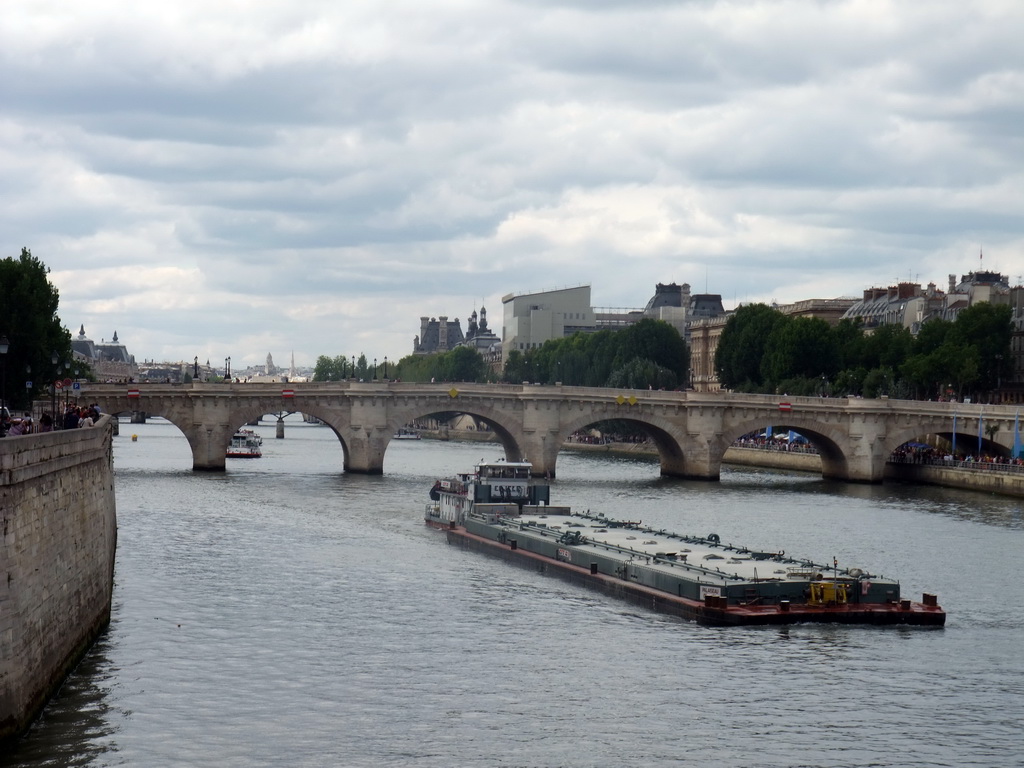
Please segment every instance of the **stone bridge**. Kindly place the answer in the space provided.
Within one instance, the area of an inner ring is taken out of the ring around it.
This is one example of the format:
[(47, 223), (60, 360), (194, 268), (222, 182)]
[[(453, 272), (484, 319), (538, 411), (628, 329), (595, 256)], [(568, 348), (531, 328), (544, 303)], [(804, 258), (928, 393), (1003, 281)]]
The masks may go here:
[[(900, 444), (934, 434), (951, 438), (955, 427), (959, 446), (976, 446), (980, 427), (984, 429), (987, 449), (1005, 454), (1013, 439), (1015, 411), (1012, 407), (881, 399), (806, 398), (740, 394), (621, 390), (583, 387), (483, 384), (433, 384), (351, 381), (291, 384), (83, 384), (79, 401), (98, 404), (107, 413), (141, 412), (166, 418), (181, 430), (192, 448), (194, 470), (225, 470), (225, 449), (237, 428), (268, 413), (299, 412), (318, 418), (334, 431), (342, 445), (346, 472), (381, 474), (386, 449), (397, 429), (421, 418), (444, 413), (468, 414), (487, 424), (502, 444), (507, 460), (530, 460), (535, 474), (555, 476), (557, 454), (570, 434), (597, 422), (613, 419), (631, 421), (646, 431), (658, 448), (662, 475), (699, 479), (718, 480), (723, 454), (738, 437), (771, 426), (777, 431), (791, 429), (805, 436), (820, 451), (823, 477), (858, 482), (881, 482), (887, 458)], [(986, 437), (993, 424), (998, 426), (997, 444)]]

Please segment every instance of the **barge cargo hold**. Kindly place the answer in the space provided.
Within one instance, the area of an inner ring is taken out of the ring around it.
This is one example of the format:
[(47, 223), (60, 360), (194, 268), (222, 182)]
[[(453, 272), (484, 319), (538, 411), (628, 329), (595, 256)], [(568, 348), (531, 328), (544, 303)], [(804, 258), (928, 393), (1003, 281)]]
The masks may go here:
[(925, 593), (920, 603), (901, 597), (899, 582), (856, 568), (840, 568), (835, 559), (831, 565), (791, 557), (780, 551), (758, 551), (722, 542), (718, 535), (684, 536), (643, 526), (640, 522), (572, 512), (568, 507), (550, 506), (548, 485), (530, 478), (530, 463), (497, 461), (479, 463), (473, 472), (435, 483), (425, 515), (426, 524), (445, 530), (448, 542), (493, 555), (653, 609), (710, 625), (760, 625), (814, 622), (932, 626), (943, 626), (946, 617), (935, 596)]

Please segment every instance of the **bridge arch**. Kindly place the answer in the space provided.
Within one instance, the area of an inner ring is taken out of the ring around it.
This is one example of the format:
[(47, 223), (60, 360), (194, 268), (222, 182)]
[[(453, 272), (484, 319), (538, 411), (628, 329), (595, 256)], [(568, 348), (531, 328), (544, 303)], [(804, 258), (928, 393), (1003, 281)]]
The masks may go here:
[(712, 463), (719, 471), (725, 452), (741, 437), (750, 433), (763, 431), (769, 426), (774, 429), (797, 432), (808, 440), (817, 449), (821, 461), (822, 477), (828, 479), (847, 479), (849, 475), (848, 458), (844, 448), (847, 444), (846, 437), (838, 425), (829, 424), (817, 419), (794, 417), (790, 414), (779, 414), (767, 420), (772, 423), (766, 424), (764, 419), (738, 422), (722, 433), (720, 440), (715, 442), (711, 459)]
[(392, 409), (387, 422), (387, 443), (400, 428), (417, 420), (445, 413), (456, 413), (470, 416), (488, 425), (502, 446), (507, 461), (521, 461), (524, 455), (522, 441), (522, 431), (518, 424), (505, 413), (479, 402), (458, 402), (453, 400), (449, 403), (437, 403), (431, 404), (421, 403), (399, 406)]
[(627, 415), (615, 414), (600, 414), (596, 419), (594, 414), (578, 416), (566, 421), (553, 442), (555, 450), (548, 463), (551, 478), (555, 476), (555, 466), (558, 452), (571, 435), (582, 429), (594, 424), (613, 420), (637, 425), (650, 437), (658, 450), (661, 474), (664, 476), (687, 477), (687, 461), (682, 445), (684, 437), (678, 425), (659, 415), (640, 412)]
[[(984, 434), (985, 424), (997, 424), (998, 430), (1013, 434), (1013, 419), (1002, 419), (982, 420), (980, 424), (978, 418), (966, 420), (955, 436), (958, 452), (976, 456), (979, 452), (979, 427), (983, 432), (980, 442), (980, 452), (998, 456), (1009, 456), (1011, 452), (1010, 448)], [(883, 448), (886, 459), (901, 446), (908, 442), (920, 439), (929, 435), (934, 435), (947, 441), (952, 445), (955, 440), (950, 419), (937, 419), (929, 423), (907, 423), (890, 429)]]

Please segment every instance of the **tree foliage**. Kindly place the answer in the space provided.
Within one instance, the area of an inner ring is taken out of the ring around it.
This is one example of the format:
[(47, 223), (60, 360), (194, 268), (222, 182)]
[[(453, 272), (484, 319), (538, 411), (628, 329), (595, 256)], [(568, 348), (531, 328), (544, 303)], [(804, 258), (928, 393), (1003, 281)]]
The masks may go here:
[(671, 325), (651, 319), (644, 319), (619, 331), (605, 330), (590, 334), (578, 333), (568, 337), (552, 340), (535, 349), (524, 351), (512, 350), (505, 362), (502, 380), (510, 383), (535, 382), (551, 384), (557, 382), (577, 386), (672, 389), (686, 385), (689, 366), (689, 352), (683, 339)]
[(763, 304), (753, 304), (738, 308), (727, 320), (718, 344), (715, 362), (719, 380), (724, 388), (752, 391), (761, 391), (765, 385), (764, 372), (767, 347), (776, 325), (786, 317), (776, 310)]
[(399, 378), (405, 381), (427, 382), (432, 381), (459, 382), (483, 382), (489, 380), (489, 368), (480, 353), (470, 347), (457, 347), (451, 351), (424, 355), (411, 355), (403, 358), (395, 364), (389, 374), (393, 378)]
[(996, 389), (1012, 369), (1010, 345), (1012, 326), (1009, 306), (981, 302), (961, 311), (954, 323), (936, 318), (923, 324), (915, 338), (908, 329), (898, 325), (883, 325), (866, 332), (847, 319), (832, 327), (820, 319), (787, 316), (763, 304), (740, 307), (726, 323), (717, 348), (715, 364), (723, 387), (744, 391), (802, 395), (822, 394), (932, 398), (951, 396), (979, 398)]
[(326, 355), (320, 355), (317, 359), (314, 369), (313, 381), (321, 382), (332, 381), (340, 381), (352, 376), (352, 366), (347, 356), (341, 355), (332, 358)]
[[(28, 407), (35, 396), (46, 391), (56, 378), (63, 377), (63, 363), (71, 360), (71, 337), (58, 316), (59, 292), (48, 280), (49, 269), (27, 249), (23, 248), (19, 257), (10, 257), (0, 260), (0, 285), (4, 286), (5, 299), (0, 304), (0, 337), (6, 337), (10, 346), (0, 363), (3, 368), (3, 387), (7, 402), (16, 408), (23, 409)], [(55, 366), (52, 359), (55, 353), (59, 359)]]

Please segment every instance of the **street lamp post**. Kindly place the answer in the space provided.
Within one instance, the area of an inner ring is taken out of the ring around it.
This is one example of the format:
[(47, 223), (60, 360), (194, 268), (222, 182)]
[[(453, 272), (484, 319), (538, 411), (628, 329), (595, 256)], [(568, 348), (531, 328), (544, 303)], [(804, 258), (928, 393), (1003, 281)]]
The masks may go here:
[(194, 360), (193, 381), (198, 380), (198, 357), (195, 355)]
[(356, 373), (355, 362), (355, 358), (353, 354), (351, 357), (351, 367), (352, 377), (354, 380)]
[[(69, 405), (70, 385), (71, 383), (69, 375), (71, 366), (71, 361), (66, 359), (64, 363), (65, 375), (65, 413), (66, 415)], [(63, 425), (63, 417), (62, 419), (62, 427)]]
[(384, 358), (384, 379), (387, 380), (388, 378), (388, 359), (386, 355)]
[(1003, 356), (1002, 354), (995, 354), (997, 379), (996, 396), (996, 403), (1001, 402), (1001, 397), (1000, 393), (1001, 387), (1001, 371)]
[(6, 357), (9, 347), (9, 342), (6, 336), (0, 336), (0, 407), (6, 407)]
[(374, 358), (373, 365), (373, 379), (377, 381), (377, 358)]
[(51, 402), (51, 417), (53, 420), (53, 428), (56, 429), (56, 377), (58, 373), (59, 356), (55, 350), (51, 355), (51, 362), (54, 367), (54, 372), (52, 375), (50, 386)]

